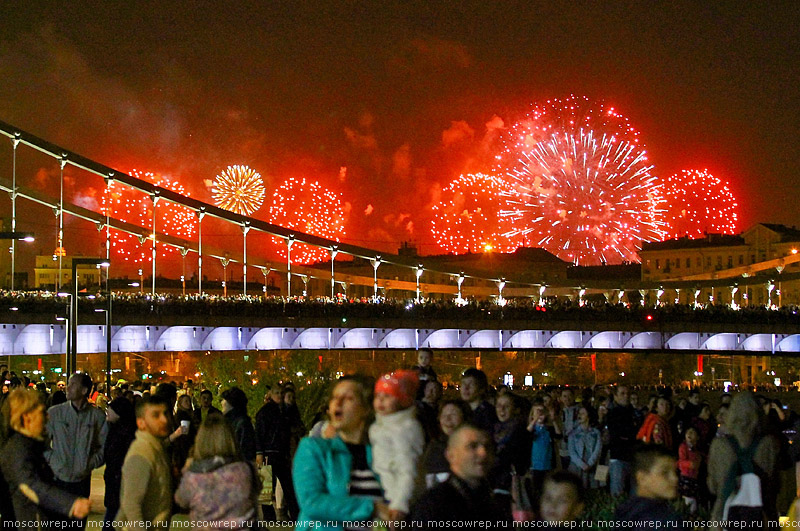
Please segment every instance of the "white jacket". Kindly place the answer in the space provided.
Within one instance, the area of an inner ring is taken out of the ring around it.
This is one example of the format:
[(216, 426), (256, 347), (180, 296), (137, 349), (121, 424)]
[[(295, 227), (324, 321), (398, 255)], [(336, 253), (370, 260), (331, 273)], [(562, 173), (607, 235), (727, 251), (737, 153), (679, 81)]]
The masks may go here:
[(394, 413), (376, 416), (376, 421), (368, 428), (373, 458), (372, 469), (378, 476), (390, 509), (408, 513), (416, 482), (419, 460), (423, 452), (425, 442), (422, 426), (416, 418), (416, 411), (414, 406)]

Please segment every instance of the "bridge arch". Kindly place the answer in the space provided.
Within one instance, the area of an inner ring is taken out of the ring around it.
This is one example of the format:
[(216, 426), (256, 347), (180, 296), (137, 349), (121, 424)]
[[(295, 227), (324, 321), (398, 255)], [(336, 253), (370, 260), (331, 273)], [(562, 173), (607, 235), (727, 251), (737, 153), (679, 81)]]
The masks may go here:
[(205, 327), (187, 326), (173, 326), (166, 329), (156, 342), (156, 351), (197, 351), (202, 350), (203, 339), (210, 334), (210, 330)]
[(610, 331), (605, 331), (593, 334), (585, 344), (586, 348), (597, 349), (622, 349), (627, 342), (631, 340), (634, 334), (630, 332)]
[[(14, 342), (13, 354), (32, 355), (41, 355), (62, 353), (65, 352), (63, 340), (57, 341), (55, 333), (59, 328), (64, 329), (58, 325), (36, 324), (23, 326), (17, 325), (6, 325), (9, 326), (16, 326), (19, 331)], [(54, 335), (52, 342), (50, 339), (51, 329)]]
[(623, 348), (630, 349), (644, 350), (651, 349), (662, 349), (662, 341), (661, 334), (657, 332), (641, 332), (639, 333), (635, 333), (627, 342)]
[(365, 328), (354, 328), (346, 331), (336, 340), (334, 348), (353, 349), (357, 349), (378, 348), (382, 339), (386, 334), (385, 329)]
[(773, 334), (766, 334), (760, 333), (756, 334), (748, 335), (741, 343), (739, 347), (742, 350), (754, 352), (771, 352), (773, 348), (772, 340)]
[[(16, 354), (16, 345), (17, 339), (26, 325), (8, 324), (2, 324), (0, 327), (0, 355), (11, 355)], [(51, 338), (51, 348), (54, 341), (54, 328), (58, 325), (49, 325), (51, 332), (50, 334)]]
[(466, 348), (481, 348), (500, 349), (502, 345), (501, 336), (502, 338), (502, 331), (498, 330), (478, 330), (474, 332), (470, 331), (466, 331), (467, 336), (463, 345)]
[(247, 344), (247, 348), (253, 350), (274, 350), (289, 349), (298, 334), (292, 329), (281, 327), (260, 328), (252, 337)]
[(739, 350), (739, 338), (737, 333), (719, 333), (712, 335), (706, 339), (701, 348), (707, 350)]
[(418, 347), (417, 338), (417, 329), (409, 329), (394, 329), (385, 334), (379, 343), (378, 348), (403, 349), (415, 349)]
[(800, 352), (800, 334), (793, 334), (786, 337), (779, 342), (776, 342), (776, 351), (785, 352)]
[(561, 331), (552, 336), (548, 342), (544, 346), (557, 349), (578, 349), (583, 347), (585, 342), (583, 336), (583, 332), (570, 330), (566, 331)]
[(512, 349), (522, 349), (543, 348), (556, 332), (551, 331), (537, 330), (521, 330), (511, 335), (511, 337), (506, 341), (505, 348)]
[(460, 348), (462, 345), (460, 329), (441, 329), (433, 331), (426, 337), (422, 343), (422, 346), (432, 348)]
[(331, 346), (331, 341), (332, 329), (328, 328), (309, 328), (302, 330), (292, 344), (290, 348), (297, 349), (329, 349)]

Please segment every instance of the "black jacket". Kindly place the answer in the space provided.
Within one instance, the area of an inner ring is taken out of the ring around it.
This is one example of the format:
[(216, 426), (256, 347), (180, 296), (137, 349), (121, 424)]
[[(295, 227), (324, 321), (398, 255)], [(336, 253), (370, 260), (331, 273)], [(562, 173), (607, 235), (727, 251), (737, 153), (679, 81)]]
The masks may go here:
[(661, 529), (682, 529), (683, 521), (682, 517), (667, 501), (633, 496), (617, 507), (614, 518), (616, 522), (627, 522), (625, 527), (633, 531), (644, 530), (651, 530), (655, 528), (653, 522), (658, 522)]
[(475, 522), (479, 521), (483, 522), (490, 521), (494, 526), (499, 520), (508, 521), (510, 517), (510, 508), (504, 508), (499, 506), (493, 497), (488, 483), (484, 483), (476, 489), (470, 488), (465, 482), (452, 475), (446, 482), (436, 485), (425, 493), (411, 510), (409, 519), (419, 525), (424, 529), (431, 527), (441, 527), (441, 524), (432, 526), (430, 522), (455, 522), (466, 521)]
[(123, 463), (128, 450), (135, 437), (137, 428), (133, 406), (124, 398), (117, 398), (110, 405), (114, 411), (120, 415), (120, 419), (113, 423), (109, 423), (109, 429), (104, 448), (104, 458), (106, 465), (104, 473), (105, 487), (105, 493), (104, 502), (107, 508), (118, 508)]
[(256, 435), (251, 421), (249, 417), (245, 412), (234, 409), (223, 415), (234, 433), (234, 437), (237, 443), (237, 447), (243, 459), (249, 461), (254, 461), (256, 457)]
[[(54, 476), (44, 457), (45, 443), (39, 440), (14, 432), (4, 446), (0, 458), (0, 466), (11, 493), (16, 521), (24, 521), (65, 520), (78, 496), (59, 489), (53, 484)], [(24, 494), (22, 490), (31, 490), (38, 498), (38, 503), (34, 503), (29, 497)]]
[(478, 407), (472, 411), (472, 415), (471, 422), (477, 427), (483, 430), (488, 434), (492, 434), (494, 426), (498, 421), (495, 408), (487, 401), (483, 400)]
[(280, 405), (272, 400), (268, 400), (260, 409), (256, 415), (256, 449), (257, 453), (265, 455), (279, 455), (288, 457), (289, 449), (290, 430), (287, 422)]
[(607, 417), (607, 424), (610, 440), (610, 458), (625, 461), (631, 461), (637, 434), (639, 428), (632, 405), (622, 406), (615, 403), (609, 409)]

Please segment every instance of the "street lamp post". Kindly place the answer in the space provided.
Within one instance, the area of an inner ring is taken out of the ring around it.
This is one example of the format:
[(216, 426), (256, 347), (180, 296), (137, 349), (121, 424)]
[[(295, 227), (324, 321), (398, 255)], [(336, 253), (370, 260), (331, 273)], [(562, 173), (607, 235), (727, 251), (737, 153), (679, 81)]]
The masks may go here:
[[(17, 149), (21, 139), (21, 134), (17, 131), (12, 141), (13, 150), (12, 175), (12, 189), (11, 193), (12, 213), (12, 218), (11, 227), (12, 231), (16, 231), (16, 200), (17, 196), (16, 177), (16, 161)], [(14, 288), (15, 260), (15, 254), (16, 240), (12, 239), (11, 248), (11, 277), (10, 288), (12, 292)]]
[(416, 285), (416, 302), (419, 303), (421, 302), (420, 281), (420, 277), (422, 276), (424, 269), (422, 263), (415, 267)]
[(247, 292), (247, 235), (251, 228), (250, 221), (246, 221), (242, 227), (243, 235), (243, 294), (246, 298)]
[(292, 266), (291, 257), (291, 249), (294, 242), (294, 235), (290, 234), (287, 239), (286, 244), (287, 242), (287, 298), (291, 298), (291, 264)]
[(334, 267), (335, 259), (338, 253), (338, 246), (334, 245), (329, 251), (331, 259), (331, 301), (335, 300), (335, 274)]
[(377, 271), (380, 266), (382, 262), (381, 259), (381, 255), (377, 255), (376, 258), (371, 260), (371, 263), (373, 267), (374, 272), (373, 281), (374, 281), (373, 286), (374, 290), (373, 295), (373, 303), (378, 303), (378, 288), (377, 275)]
[(79, 281), (78, 283), (77, 269), (79, 265), (91, 265), (108, 268), (110, 262), (104, 258), (72, 258), (72, 272), (73, 288), (71, 304), (70, 321), (70, 336), (67, 360), (67, 376), (73, 374), (77, 368), (77, 319), (78, 311), (77, 302)]
[(107, 307), (104, 309), (96, 309), (95, 312), (101, 313), (101, 312), (105, 314), (105, 325), (106, 347), (106, 395), (110, 398), (111, 381), (112, 377), (111, 356), (112, 345), (111, 344), (111, 321), (112, 299), (112, 293), (109, 289), (107, 293)]

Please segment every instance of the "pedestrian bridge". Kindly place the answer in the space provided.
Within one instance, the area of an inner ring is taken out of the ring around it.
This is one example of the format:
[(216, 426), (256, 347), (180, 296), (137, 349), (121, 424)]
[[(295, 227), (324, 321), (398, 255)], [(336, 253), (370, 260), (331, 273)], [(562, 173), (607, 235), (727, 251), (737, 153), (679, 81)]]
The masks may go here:
[[(694, 351), (708, 351), (734, 353), (800, 353), (800, 334), (621, 331), (474, 329), (451, 328), (433, 329), (412, 328), (266, 327), (239, 327), (125, 325), (111, 327), (111, 352), (160, 352), (213, 351), (402, 349), (411, 350), (420, 348), (449, 349), (526, 350), (557, 350)], [(2, 324), (0, 330), (0, 355), (34, 355), (65, 354), (67, 328), (60, 324)], [(104, 325), (88, 324), (78, 326), (78, 353), (106, 353), (107, 343)]]

